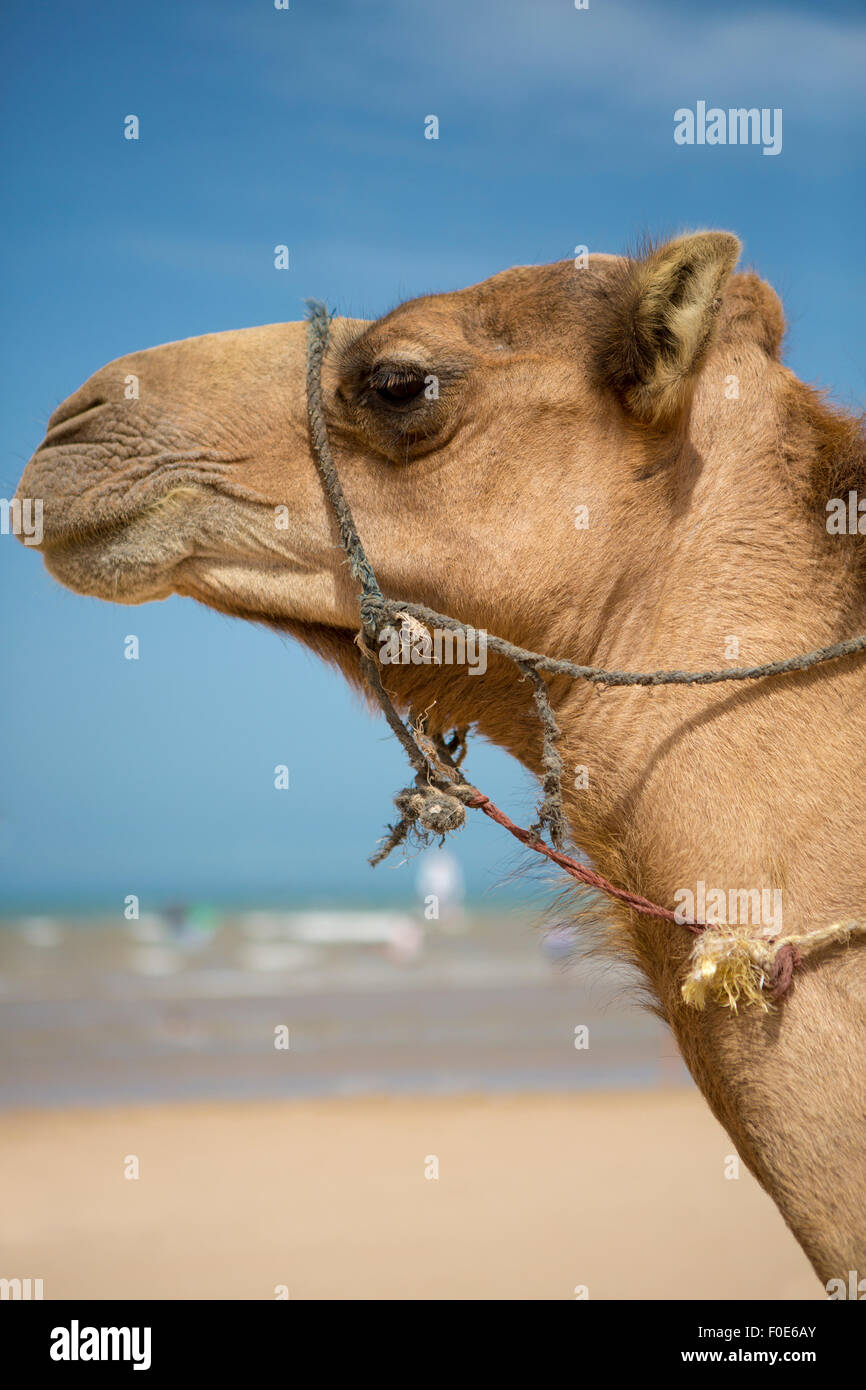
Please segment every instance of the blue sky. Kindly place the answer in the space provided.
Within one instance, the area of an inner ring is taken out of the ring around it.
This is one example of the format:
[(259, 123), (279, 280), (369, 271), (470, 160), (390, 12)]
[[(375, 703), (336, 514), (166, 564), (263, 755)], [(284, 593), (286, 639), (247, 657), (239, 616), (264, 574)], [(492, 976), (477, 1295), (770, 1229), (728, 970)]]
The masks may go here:
[[(377, 316), (408, 295), (460, 287), (512, 264), (560, 259), (579, 245), (619, 252), (641, 236), (699, 227), (730, 228), (743, 238), (746, 258), (782, 293), (789, 321), (788, 364), (850, 405), (864, 399), (862, 336), (866, 17), (860, 4), (591, 3), (582, 13), (568, 0), (344, 0), (293, 0), (287, 12), (259, 2), (35, 5), (11, 2), (5, 8), (2, 140), (7, 202), (0, 232), (6, 263), (0, 495), (9, 497), (52, 409), (101, 364), (127, 351), (194, 334), (300, 317), (308, 295), (350, 315)], [(239, 902), (350, 899), (407, 901), (415, 894), (412, 868), (368, 870), (366, 860), (405, 774), (398, 752), (333, 673), (281, 639), (181, 600), (129, 610), (65, 593), (12, 537), (0, 536), (4, 774), (0, 800), (0, 879), (5, 907), (116, 902), (133, 891), (150, 907), (175, 896)], [(774, 158), (753, 147), (677, 147), (673, 111), (696, 104), (783, 108), (783, 152)], [(473, 825), (455, 846), (474, 894), (494, 892), (520, 860), (490, 824)], [(521, 819), (531, 811), (531, 781), (496, 750), (478, 750), (471, 765), (475, 779)], [(291, 766), (291, 792), (273, 791), (272, 767)], [(290, 246), (291, 270), (273, 270), (273, 246)], [(123, 660), (125, 634), (140, 636), (141, 660)], [(123, 140), (123, 118), (140, 117), (141, 140)], [(439, 116), (440, 140), (423, 139), (426, 115)]]

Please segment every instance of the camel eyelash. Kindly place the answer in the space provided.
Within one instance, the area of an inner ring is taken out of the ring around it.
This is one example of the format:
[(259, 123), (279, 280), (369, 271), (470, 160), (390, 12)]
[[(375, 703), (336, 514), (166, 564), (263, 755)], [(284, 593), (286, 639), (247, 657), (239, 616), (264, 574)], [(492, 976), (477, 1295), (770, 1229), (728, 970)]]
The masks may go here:
[(391, 410), (410, 410), (425, 403), (427, 386), (432, 379), (426, 368), (418, 363), (383, 363), (373, 369), (368, 378), (365, 394), (367, 403)]
[(396, 388), (410, 383), (419, 382), (423, 383), (428, 374), (427, 369), (419, 364), (412, 363), (398, 364), (385, 363), (374, 367), (370, 373), (368, 380), (369, 387), (375, 390)]

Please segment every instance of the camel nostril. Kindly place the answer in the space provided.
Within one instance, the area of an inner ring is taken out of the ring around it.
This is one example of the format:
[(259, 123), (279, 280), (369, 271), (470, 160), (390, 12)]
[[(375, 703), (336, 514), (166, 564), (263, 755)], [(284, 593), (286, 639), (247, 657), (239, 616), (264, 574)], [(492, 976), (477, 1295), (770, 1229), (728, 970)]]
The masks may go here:
[(77, 431), (81, 425), (92, 417), (92, 413), (108, 403), (103, 399), (98, 398), (85, 404), (73, 404), (75, 398), (71, 398), (59, 406), (52, 414), (47, 425), (45, 438), (39, 447), (43, 448), (58, 442), (58, 436), (66, 436)]

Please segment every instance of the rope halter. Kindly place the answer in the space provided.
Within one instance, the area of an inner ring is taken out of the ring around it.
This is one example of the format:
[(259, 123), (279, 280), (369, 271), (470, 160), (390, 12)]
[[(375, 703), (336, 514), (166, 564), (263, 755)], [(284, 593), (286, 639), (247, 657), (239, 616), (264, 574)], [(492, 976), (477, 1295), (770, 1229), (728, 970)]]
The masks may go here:
[[(466, 807), (480, 809), (526, 846), (550, 859), (575, 879), (641, 914), (680, 924), (696, 937), (682, 991), (685, 1002), (701, 1009), (711, 998), (736, 1010), (740, 998), (766, 1009), (789, 989), (795, 968), (811, 952), (866, 932), (866, 923), (843, 922), (796, 936), (760, 939), (727, 930), (709, 930), (703, 922), (683, 921), (675, 912), (619, 887), (564, 852), (565, 824), (562, 802), (563, 763), (556, 746), (561, 736), (543, 673), (588, 681), (600, 691), (611, 686), (701, 685), (754, 680), (804, 670), (866, 651), (866, 634), (780, 661), (757, 666), (695, 672), (677, 671), (634, 672), (579, 665), (524, 649), (491, 634), (484, 634), (487, 648), (511, 660), (532, 684), (534, 705), (542, 733), (542, 795), (535, 824), (529, 829), (521, 828), (466, 779), (461, 769), (469, 729), (456, 729), (449, 737), (425, 734), (422, 727), (403, 722), (382, 682), (374, 644), (387, 628), (406, 622), (475, 636), (471, 626), (421, 605), (385, 598), (364, 548), (340, 481), (330, 446), (323, 401), (321, 370), (330, 337), (331, 319), (323, 302), (308, 300), (307, 396), (311, 438), (317, 465), (334, 514), (352, 578), (359, 584), (360, 630), (356, 638), (361, 671), (415, 772), (415, 782), (394, 798), (399, 817), (370, 861), (375, 866), (411, 837), (423, 845), (463, 827)], [(542, 839), (546, 829), (552, 844)]]

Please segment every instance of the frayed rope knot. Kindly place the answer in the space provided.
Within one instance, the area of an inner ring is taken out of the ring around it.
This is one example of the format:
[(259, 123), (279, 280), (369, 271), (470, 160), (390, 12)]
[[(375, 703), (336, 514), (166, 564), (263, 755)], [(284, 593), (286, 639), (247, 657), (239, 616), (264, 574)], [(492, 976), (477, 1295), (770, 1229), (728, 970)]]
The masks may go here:
[(374, 866), (386, 858), (394, 848), (412, 839), (423, 845), (430, 844), (430, 837), (439, 837), (440, 845), (448, 833), (462, 828), (465, 822), (464, 803), (468, 804), (468, 796), (474, 790), (466, 784), (455, 785), (447, 791), (421, 780), (423, 774), (419, 774), (419, 779), (415, 786), (403, 789), (393, 800), (399, 814), (399, 822), (389, 827), (389, 833), (369, 862)]
[(783, 997), (791, 985), (794, 971), (805, 957), (831, 944), (847, 943), (853, 935), (866, 935), (866, 922), (839, 922), (802, 934), (772, 939), (750, 937), (718, 929), (704, 928), (696, 937), (682, 991), (684, 1002), (702, 1010), (711, 999), (737, 1012), (739, 1002), (756, 1005), (767, 1013), (772, 1009), (771, 1001)]
[(464, 807), (456, 797), (433, 787), (406, 789), (395, 797), (395, 804), (402, 815), (418, 823), (428, 832), (439, 835), (461, 828), (465, 820)]

